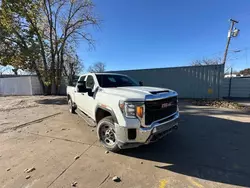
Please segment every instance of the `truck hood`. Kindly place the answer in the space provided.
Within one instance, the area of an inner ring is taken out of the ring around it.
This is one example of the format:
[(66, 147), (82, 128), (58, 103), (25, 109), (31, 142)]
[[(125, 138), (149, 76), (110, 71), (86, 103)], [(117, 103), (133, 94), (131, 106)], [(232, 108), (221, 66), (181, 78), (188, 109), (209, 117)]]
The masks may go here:
[(125, 87), (107, 88), (102, 88), (103, 92), (113, 95), (117, 95), (125, 99), (125, 100), (138, 101), (143, 101), (146, 99), (144, 98), (158, 96), (164, 93), (165, 97), (166, 98), (177, 94), (175, 91), (165, 88), (150, 87), (142, 86), (132, 86), (130, 87)]

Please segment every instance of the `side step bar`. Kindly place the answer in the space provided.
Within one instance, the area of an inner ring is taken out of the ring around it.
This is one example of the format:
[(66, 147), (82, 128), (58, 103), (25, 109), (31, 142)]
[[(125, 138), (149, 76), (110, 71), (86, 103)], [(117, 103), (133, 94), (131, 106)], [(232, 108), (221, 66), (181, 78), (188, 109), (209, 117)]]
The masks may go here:
[(96, 127), (96, 124), (93, 120), (80, 110), (78, 109), (75, 110), (75, 111), (88, 125), (88, 126), (92, 127)]

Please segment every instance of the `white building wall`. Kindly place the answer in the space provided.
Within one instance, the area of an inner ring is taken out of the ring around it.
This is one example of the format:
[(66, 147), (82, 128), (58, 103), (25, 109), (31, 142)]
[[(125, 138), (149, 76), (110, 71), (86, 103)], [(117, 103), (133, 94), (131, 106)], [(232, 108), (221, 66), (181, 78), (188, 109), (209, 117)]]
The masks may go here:
[(43, 94), (41, 85), (37, 76), (32, 76), (30, 77), (31, 79), (31, 83), (32, 89), (31, 87), (32, 91), (32, 95), (42, 95)]
[(16, 77), (0, 78), (0, 95), (32, 95), (31, 82), (29, 75), (24, 77)]

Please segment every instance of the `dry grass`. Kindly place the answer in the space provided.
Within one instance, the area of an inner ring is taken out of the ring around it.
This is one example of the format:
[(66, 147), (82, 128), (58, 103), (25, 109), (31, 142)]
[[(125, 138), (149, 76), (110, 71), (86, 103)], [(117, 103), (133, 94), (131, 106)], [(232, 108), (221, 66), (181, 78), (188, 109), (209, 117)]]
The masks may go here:
[(193, 105), (202, 106), (210, 106), (218, 108), (226, 108), (233, 109), (248, 110), (248, 108), (237, 103), (232, 101), (224, 100), (216, 100), (200, 99), (196, 99), (198, 100), (193, 100), (192, 103)]

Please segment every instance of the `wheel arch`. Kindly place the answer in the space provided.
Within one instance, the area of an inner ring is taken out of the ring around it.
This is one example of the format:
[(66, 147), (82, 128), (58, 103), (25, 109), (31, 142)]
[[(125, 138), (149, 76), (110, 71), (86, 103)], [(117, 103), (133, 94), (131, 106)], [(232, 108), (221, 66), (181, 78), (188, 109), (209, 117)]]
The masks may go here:
[(76, 103), (73, 101), (73, 99), (70, 94), (67, 94), (67, 101), (69, 101), (71, 99), (73, 107), (76, 109), (77, 107)]
[(98, 122), (105, 117), (110, 116), (112, 116), (114, 122), (117, 123), (118, 123), (116, 116), (113, 110), (106, 108), (100, 105), (97, 105), (96, 109), (95, 110), (95, 120), (98, 125)]

